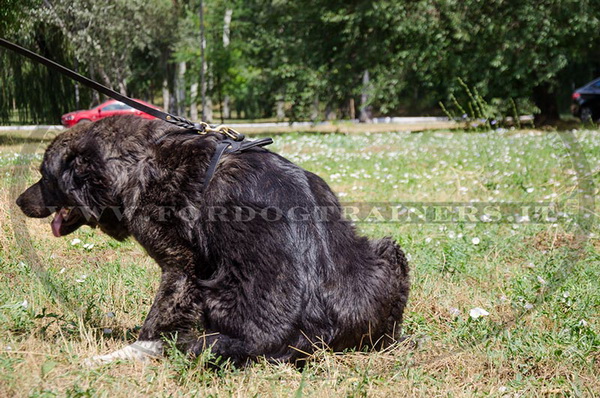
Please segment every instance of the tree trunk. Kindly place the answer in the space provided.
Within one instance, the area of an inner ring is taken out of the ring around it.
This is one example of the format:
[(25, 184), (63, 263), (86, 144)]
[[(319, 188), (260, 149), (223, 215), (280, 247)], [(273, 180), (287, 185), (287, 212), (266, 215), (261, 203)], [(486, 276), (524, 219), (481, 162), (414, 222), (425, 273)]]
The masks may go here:
[(222, 84), (220, 80), (220, 75), (217, 75), (217, 84), (218, 88), (219, 102), (221, 105), (220, 114), (221, 124), (224, 124), (224, 106), (225, 104), (223, 100), (223, 95)]
[(222, 112), (222, 119), (231, 119), (230, 99), (229, 95), (225, 95), (223, 99)]
[(213, 112), (213, 107), (211, 95), (207, 94), (214, 91), (214, 84), (213, 77), (207, 73), (207, 93), (205, 99), (205, 117), (206, 121), (210, 123), (214, 121)]
[(316, 95), (315, 97), (311, 108), (311, 115), (310, 117), (312, 122), (314, 122), (318, 121), (319, 117), (319, 108), (320, 102), (319, 104), (319, 99)]
[(352, 120), (356, 119), (355, 106), (355, 102), (354, 98), (350, 98), (349, 101), (349, 118)]
[(327, 108), (325, 111), (325, 116), (327, 121), (337, 120), (338, 116), (335, 108), (330, 105), (329, 104)]
[(558, 110), (557, 98), (555, 90), (550, 83), (543, 83), (533, 88), (533, 100), (535, 104), (539, 109), (541, 113), (534, 115), (534, 122), (536, 126), (540, 126), (554, 124), (561, 119)]
[(127, 96), (127, 87), (125, 78), (123, 76), (123, 71), (119, 68), (117, 68), (116, 73), (117, 77), (116, 75), (117, 84), (119, 91), (120, 95)]
[(123, 79), (119, 79), (119, 84), (118, 82), (119, 88), (120, 95), (127, 96), (127, 88), (126, 81)]
[(200, 28), (200, 33), (201, 73), (201, 108), (202, 120), (208, 122), (207, 113), (207, 101), (206, 97), (207, 89), (207, 80), (206, 76), (207, 72), (207, 64), (205, 55), (206, 47), (205, 30), (204, 19), (203, 0), (200, 0), (199, 12)]
[(225, 12), (224, 20), (223, 35), (223, 48), (227, 48), (230, 42), (230, 25), (231, 23), (233, 10), (228, 8)]
[(177, 81), (176, 85), (177, 105), (177, 115), (185, 117), (186, 113), (185, 104), (185, 81), (186, 63), (181, 61), (178, 65)]
[(170, 112), (170, 107), (169, 109), (170, 101), (170, 95), (169, 91), (168, 78), (164, 76), (162, 88), (163, 104), (163, 109), (168, 112)]
[(190, 113), (190, 117), (192, 121), (197, 121), (198, 119), (198, 108), (197, 104), (198, 88), (199, 84), (196, 82), (191, 85), (190, 94), (191, 98)]
[(282, 122), (285, 118), (285, 111), (284, 107), (285, 103), (284, 102), (283, 95), (281, 95), (277, 97), (276, 102), (276, 115), (277, 121)]
[[(89, 107), (91, 108), (95, 106), (100, 104), (100, 94), (95, 90), (91, 90), (92, 94), (92, 102)], [(89, 66), (89, 74), (91, 79), (95, 79), (96, 73), (93, 63), (92, 62)]]
[(370, 82), (369, 71), (365, 70), (363, 74), (362, 81), (361, 105), (360, 112), (359, 121), (362, 123), (367, 123), (371, 122), (371, 108), (368, 104), (368, 94)]
[(205, 121), (209, 123), (213, 122), (213, 118), (212, 101), (210, 97), (206, 95), (205, 101), (205, 105), (203, 121)]
[[(76, 109), (80, 109), (80, 93), (79, 84), (76, 80), (74, 83), (75, 93), (75, 101)], [(79, 62), (77, 58), (75, 56), (74, 63), (74, 68), (75, 72), (79, 72)]]
[(177, 82), (176, 75), (178, 64), (169, 63), (165, 62), (166, 81), (165, 81), (167, 89), (168, 100), (167, 101), (168, 107), (164, 109), (169, 113), (176, 114), (177, 112)]
[[(224, 19), (223, 36), (223, 47), (226, 48), (230, 45), (230, 26), (232, 17), (233, 9), (227, 9), (225, 13)], [(231, 119), (230, 101), (230, 97), (226, 93), (223, 99), (222, 106), (221, 119)]]
[(324, 114), (325, 120), (330, 121), (339, 119), (338, 118), (338, 113), (336, 107), (331, 103), (327, 103), (324, 110)]

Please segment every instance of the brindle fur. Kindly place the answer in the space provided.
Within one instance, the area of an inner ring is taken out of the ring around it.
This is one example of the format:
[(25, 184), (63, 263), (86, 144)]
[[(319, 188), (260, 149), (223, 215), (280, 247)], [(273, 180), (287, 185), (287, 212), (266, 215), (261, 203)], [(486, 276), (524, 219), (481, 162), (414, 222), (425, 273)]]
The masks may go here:
[[(47, 217), (59, 207), (76, 207), (71, 216), (77, 221), (69, 228), (74, 229), (84, 224), (99, 228), (119, 241), (132, 235), (163, 270), (160, 285), (138, 340), (158, 340), (177, 333), (182, 349), (197, 355), (208, 347), (218, 356), (239, 364), (261, 357), (277, 361), (295, 361), (324, 346), (336, 351), (368, 345), (376, 348), (387, 345), (397, 339), (409, 291), (408, 264), (399, 246), (392, 239), (371, 240), (357, 235), (352, 225), (343, 218), (338, 200), (323, 179), (262, 148), (224, 156), (206, 192), (202, 192), (204, 174), (217, 143), (222, 137), (212, 134), (202, 136), (185, 132), (158, 120), (150, 121), (133, 117), (114, 117), (71, 129), (58, 136), (47, 149), (41, 168), (42, 179), (24, 192), (16, 202), (29, 217)], [(319, 220), (312, 216), (301, 222), (284, 216), (275, 222), (264, 219), (215, 221), (214, 206), (234, 212), (241, 207), (265, 214), (297, 208), (312, 209), (320, 205), (333, 211), (327, 221)], [(196, 217), (173, 217), (177, 210), (184, 209), (196, 211)]]

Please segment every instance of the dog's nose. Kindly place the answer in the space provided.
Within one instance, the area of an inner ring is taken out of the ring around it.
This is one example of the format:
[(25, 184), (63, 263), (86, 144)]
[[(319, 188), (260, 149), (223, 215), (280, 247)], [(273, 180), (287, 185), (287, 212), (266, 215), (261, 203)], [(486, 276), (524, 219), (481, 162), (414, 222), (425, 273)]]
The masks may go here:
[(16, 203), (19, 207), (21, 207), (23, 206), (23, 195), (21, 195), (17, 198)]

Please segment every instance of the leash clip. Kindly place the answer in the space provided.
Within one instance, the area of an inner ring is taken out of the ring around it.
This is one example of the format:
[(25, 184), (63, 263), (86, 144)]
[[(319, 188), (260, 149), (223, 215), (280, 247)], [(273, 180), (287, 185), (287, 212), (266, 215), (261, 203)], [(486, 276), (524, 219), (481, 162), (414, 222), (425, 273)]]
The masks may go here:
[(244, 134), (238, 132), (232, 128), (228, 126), (224, 125), (220, 125), (215, 127), (212, 127), (206, 123), (202, 122), (205, 126), (205, 132), (213, 132), (222, 134), (231, 139), (235, 141), (243, 141), (245, 138)]

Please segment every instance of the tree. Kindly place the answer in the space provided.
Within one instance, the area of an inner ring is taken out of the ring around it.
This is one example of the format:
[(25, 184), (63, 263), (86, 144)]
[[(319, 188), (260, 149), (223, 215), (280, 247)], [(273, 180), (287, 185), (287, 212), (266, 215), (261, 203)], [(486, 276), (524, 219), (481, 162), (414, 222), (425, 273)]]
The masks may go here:
[[(234, 108), (240, 118), (272, 117), (316, 120), (333, 116), (353, 118), (358, 110), (372, 110), (375, 115), (439, 113), (438, 102), (465, 96), (464, 83), (503, 112), (502, 106), (537, 107), (536, 123), (553, 122), (570, 101), (566, 92), (592, 78), (600, 63), (596, 42), (600, 39), (600, 2), (593, 0), (525, 0), (517, 2), (505, 0), (375, 0), (309, 0), (301, 2), (284, 0), (116, 0), (108, 4), (84, 0), (27, 0), (34, 10), (29, 12), (18, 2), (7, 0), (0, 28), (34, 49), (49, 54), (120, 91), (150, 99), (163, 93), (163, 102), (168, 111), (185, 114), (205, 92), (205, 110), (213, 100), (220, 105), (223, 114)], [(6, 119), (13, 107), (26, 110), (18, 114), (26, 118), (49, 117), (57, 106), (46, 104), (27, 105), (25, 97), (17, 100), (17, 82), (28, 85), (24, 92), (37, 87), (33, 76), (51, 81), (53, 95), (65, 95), (64, 100), (55, 100), (65, 106), (74, 104), (68, 84), (31, 66), (12, 72), (11, 56), (1, 55), (0, 117)], [(201, 27), (205, 26), (205, 50), (202, 58)], [(197, 14), (202, 2), (204, 25)], [(24, 29), (11, 29), (18, 24)]]
[[(0, 121), (18, 121), (24, 123), (58, 123), (60, 115), (74, 109), (75, 105), (74, 86), (72, 81), (24, 58), (7, 50), (0, 49)], [(21, 10), (17, 22), (21, 29), (5, 30), (6, 37), (44, 56), (51, 58), (60, 63), (72, 67), (72, 53), (65, 46), (65, 38), (59, 30), (28, 18), (26, 10)], [(81, 94), (85, 97), (89, 96), (89, 91), (85, 91)]]
[[(463, 79), (485, 97), (532, 99), (540, 110), (535, 119), (538, 123), (552, 122), (558, 119), (557, 92), (558, 84), (569, 70), (568, 65), (591, 63), (595, 44), (600, 35), (600, 3), (591, 0), (575, 1), (550, 0), (513, 2), (503, 0), (477, 1), (438, 0), (409, 2), (401, 5), (396, 4), (392, 14), (404, 16), (396, 23), (394, 45), (388, 48), (391, 62), (380, 62), (387, 72), (375, 75), (379, 87), (385, 95), (379, 94), (380, 100), (394, 94), (387, 82), (394, 81), (394, 76), (407, 76), (413, 84), (406, 89), (420, 88), (439, 97), (445, 97), (462, 91), (457, 78)], [(390, 1), (388, 7), (394, 7)]]
[(34, 0), (4, 0), (0, 9), (0, 37), (7, 37), (13, 35), (17, 29), (19, 24), (27, 10), (37, 2)]
[(170, 37), (169, 25), (175, 21), (169, 21), (172, 11), (172, 3), (167, 0), (115, 0), (108, 4), (91, 0), (44, 0), (42, 6), (33, 11), (34, 15), (58, 27), (67, 39), (77, 59), (91, 68), (90, 74), (99, 76), (105, 85), (118, 89), (122, 94), (127, 95), (127, 84), (132, 74), (132, 60), (136, 51), (146, 51), (157, 45), (157, 41)]

